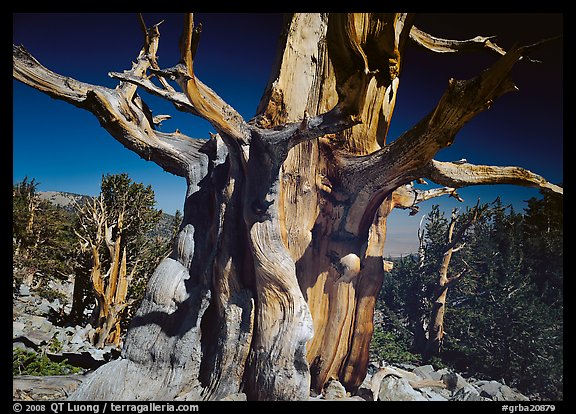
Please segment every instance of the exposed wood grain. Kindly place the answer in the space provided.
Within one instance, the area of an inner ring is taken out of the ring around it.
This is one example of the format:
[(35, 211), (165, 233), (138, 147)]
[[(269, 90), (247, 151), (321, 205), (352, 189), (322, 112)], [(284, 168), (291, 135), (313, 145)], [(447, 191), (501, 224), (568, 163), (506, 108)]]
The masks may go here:
[[(83, 83), (47, 70), (21, 47), (13, 47), (13, 78), (94, 114), (103, 128), (130, 150), (187, 180), (183, 222), (170, 257), (163, 260), (151, 277), (144, 299), (128, 332), (121, 359), (105, 364), (78, 388), (72, 399), (172, 399), (183, 400), (220, 399), (243, 392), (251, 399), (307, 399), (310, 387), (320, 391), (330, 379), (338, 379), (350, 390), (359, 386), (366, 375), (375, 301), (390, 263), (382, 260), (388, 216), (395, 207), (417, 211), (419, 202), (447, 194), (461, 200), (455, 189), (469, 185), (502, 183), (535, 186), (562, 194), (563, 189), (530, 172), (517, 167), (496, 167), (434, 161), (437, 152), (451, 145), (462, 126), (504, 94), (517, 89), (509, 76), (515, 63), (540, 44), (503, 51), (486, 38), (452, 41), (434, 37), (413, 27), (412, 13), (297, 13), (287, 15), (273, 71), (254, 118), (248, 121), (195, 76), (194, 61), (202, 29), (187, 13), (180, 44), (181, 61), (166, 70), (158, 67), (159, 23), (148, 29), (141, 15), (139, 22), (145, 41), (135, 63), (128, 71), (109, 73), (120, 84), (114, 89)], [(386, 142), (404, 64), (404, 51), (409, 38), (436, 52), (487, 49), (500, 56), (491, 67), (469, 80), (450, 80), (443, 96), (429, 114), (391, 143)], [(207, 140), (194, 140), (177, 131), (165, 134), (155, 128), (167, 115), (155, 116), (138, 93), (138, 88), (171, 102), (177, 109), (208, 120), (218, 132)], [(112, 275), (119, 277), (117, 287), (124, 293), (126, 277), (120, 250), (111, 238), (109, 245), (118, 263)], [(419, 190), (410, 183), (424, 176), (443, 187)], [(167, 80), (176, 80), (181, 90), (175, 90)], [(155, 75), (161, 86), (149, 81)]]

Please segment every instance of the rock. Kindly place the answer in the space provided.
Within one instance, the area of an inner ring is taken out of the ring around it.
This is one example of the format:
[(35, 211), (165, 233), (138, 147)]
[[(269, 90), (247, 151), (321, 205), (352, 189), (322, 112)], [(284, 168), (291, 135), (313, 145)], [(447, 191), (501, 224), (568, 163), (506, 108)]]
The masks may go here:
[(71, 344), (82, 344), (87, 340), (89, 331), (93, 328), (92, 327), (89, 323), (83, 328), (79, 326), (76, 326), (76, 331), (70, 341)]
[(21, 284), (19, 290), (19, 295), (22, 296), (30, 296), (31, 294), (29, 286), (25, 284)]
[(47, 334), (50, 334), (51, 339), (52, 338), (54, 331), (55, 327), (54, 326), (49, 320), (45, 319), (39, 328), (40, 331)]
[(372, 391), (368, 388), (364, 387), (360, 387), (356, 392), (356, 396), (366, 401), (372, 401), (374, 400)]
[(105, 359), (104, 355), (107, 353), (102, 349), (90, 348), (87, 351), (88, 353), (94, 360), (99, 361), (104, 361)]
[(25, 323), (20, 321), (13, 321), (13, 338), (17, 338), (24, 335)]
[(395, 401), (529, 401), (530, 399), (518, 391), (504, 384), (504, 380), (497, 381), (493, 380), (481, 380), (471, 377), (465, 377), (447, 368), (435, 371), (431, 365), (424, 365), (408, 371), (400, 367), (409, 368), (409, 364), (381, 364), (370, 363), (367, 375), (364, 381), (354, 395), (369, 401), (375, 400)]
[(500, 401), (529, 401), (530, 399), (524, 395), (506, 385), (502, 385), (500, 388), (500, 392), (502, 396), (502, 400)]
[(428, 374), (431, 379), (436, 380), (442, 380), (443, 375), (450, 373), (450, 371), (446, 368), (442, 368), (437, 371), (433, 371), (429, 373)]
[(484, 381), (479, 388), (480, 392), (480, 396), (488, 398), (492, 400), (500, 400), (499, 397), (501, 397), (500, 388), (502, 384), (492, 380), (493, 381)]
[(366, 401), (366, 399), (361, 397), (362, 396), (354, 395), (356, 396), (345, 397), (340, 400), (342, 401)]
[(56, 332), (54, 337), (56, 338), (56, 339), (61, 345), (62, 346), (66, 345), (68, 342), (68, 337), (67, 332), (63, 329), (58, 329)]
[(489, 381), (478, 381), (476, 384), (480, 392), (480, 396), (496, 401), (529, 401), (529, 398), (518, 392), (506, 385), (494, 380)]
[(247, 401), (247, 397), (245, 393), (235, 393), (237, 394), (232, 394), (225, 397), (219, 400), (220, 401)]
[(330, 380), (323, 390), (323, 396), (325, 400), (332, 400), (341, 399), (346, 397), (346, 390), (344, 386), (340, 382), (336, 380)]
[(412, 372), (424, 379), (433, 379), (430, 374), (435, 371), (432, 365), (423, 365), (425, 366), (416, 367)]
[(412, 371), (418, 367), (414, 365), (407, 363), (395, 363), (391, 365), (405, 370)]
[(378, 397), (379, 401), (426, 401), (427, 399), (422, 394), (411, 387), (407, 379), (403, 378), (397, 378), (393, 376), (388, 376), (382, 380)]
[(55, 301), (49, 303), (49, 306), (51, 310), (57, 313), (59, 313), (62, 307), (62, 306), (59, 299), (57, 298), (53, 300)]
[(445, 396), (440, 393), (442, 392), (435, 391), (438, 389), (434, 389), (426, 387), (427, 388), (420, 388), (419, 391), (425, 396), (426, 400), (431, 401), (447, 401), (450, 399)]
[[(35, 352), (35, 348), (33, 346), (34, 345), (28, 342), (19, 340), (14, 342), (13, 343), (13, 349), (21, 349), (25, 351), (31, 352)], [(25, 340), (25, 338), (21, 338), (19, 339), (24, 339)], [(29, 345), (33, 345), (31, 346), (27, 346)]]
[(456, 374), (452, 372), (448, 372), (444, 374), (443, 374), (441, 378), (445, 385), (448, 390), (452, 391), (456, 390), (457, 386), (458, 380), (457, 374)]
[(45, 317), (36, 315), (28, 315), (26, 319), (25, 318), (26, 329), (27, 331), (39, 329), (42, 325), (47, 320)]
[(27, 339), (31, 342), (36, 346), (40, 346), (40, 345), (49, 343), (52, 339), (53, 332), (46, 332), (38, 329), (25, 333), (25, 338)]
[(457, 380), (456, 383), (456, 390), (458, 390), (464, 387), (469, 386), (468, 382), (459, 374), (456, 373)]
[(42, 315), (48, 315), (50, 311), (51, 307), (50, 303), (47, 299), (43, 298), (42, 298), (40, 303), (37, 306), (37, 311)]
[(489, 399), (481, 396), (476, 390), (471, 387), (463, 387), (458, 390), (450, 400), (453, 401), (488, 401)]

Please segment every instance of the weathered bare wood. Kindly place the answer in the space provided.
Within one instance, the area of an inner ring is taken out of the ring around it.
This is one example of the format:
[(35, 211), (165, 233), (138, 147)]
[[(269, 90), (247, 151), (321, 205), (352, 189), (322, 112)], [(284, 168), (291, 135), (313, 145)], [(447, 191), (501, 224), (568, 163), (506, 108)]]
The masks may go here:
[(448, 270), (453, 254), (463, 246), (455, 247), (461, 241), (468, 228), (475, 223), (482, 211), (480, 210), (478, 201), (468, 221), (461, 224), (455, 235), (454, 232), (458, 217), (458, 213), (457, 209), (452, 209), (451, 219), (447, 231), (447, 242), (445, 246), (441, 264), (438, 271), (438, 280), (432, 300), (432, 306), (428, 325), (427, 340), (422, 353), (424, 361), (428, 361), (433, 356), (438, 354), (442, 346), (444, 338), (444, 317), (446, 310), (446, 305), (448, 288), (457, 283), (468, 270), (468, 266), (456, 275), (448, 278)]
[[(137, 76), (131, 73), (124, 73), (110, 72), (109, 76), (116, 79), (142, 87), (146, 91), (150, 93), (172, 102), (177, 109), (191, 113), (195, 115), (199, 115), (184, 93), (175, 91), (166, 81), (166, 84), (172, 89), (160, 88), (157, 86), (146, 77)], [(165, 80), (163, 76), (159, 76), (159, 79)]]
[(416, 205), (427, 200), (445, 195), (456, 198), (459, 201), (463, 201), (453, 187), (449, 187), (435, 188), (427, 190), (422, 190), (416, 189), (411, 183), (398, 187), (393, 193), (393, 200), (395, 208), (407, 209), (411, 210), (410, 214), (413, 215), (419, 211), (419, 206)]
[(306, 344), (313, 335), (312, 320), (309, 309), (298, 284), (295, 264), (282, 240), (279, 205), (279, 176), (282, 159), (276, 159), (277, 153), (264, 150), (267, 144), (254, 135), (251, 142), (249, 158), (246, 167), (246, 191), (243, 208), (244, 218), (247, 226), (253, 266), (258, 305), (255, 316), (255, 331), (248, 363), (252, 373), (247, 380), (247, 395), (254, 399), (268, 399), (273, 400), (290, 399), (297, 400), (306, 399), (309, 393), (310, 381), (310, 374), (306, 356)]
[(202, 25), (194, 26), (193, 13), (187, 13), (185, 17), (183, 34), (180, 39), (180, 47), (181, 57), (184, 67), (176, 66), (172, 73), (176, 76), (176, 80), (200, 116), (207, 120), (220, 132), (241, 141), (249, 140), (249, 133), (244, 120), (234, 109), (227, 104), (213, 91), (201, 82), (197, 81), (193, 67), (194, 57), (202, 29)]
[[(342, 184), (352, 200), (352, 205), (346, 221), (345, 230), (352, 234), (361, 234), (366, 231), (370, 218), (385, 195), (402, 185), (420, 177), (428, 177), (435, 172), (429, 165), (437, 166), (432, 160), (435, 154), (442, 149), (451, 145), (460, 129), (472, 118), (489, 107), (499, 96), (517, 89), (510, 78), (510, 71), (526, 50), (520, 47), (512, 49), (479, 75), (466, 81), (458, 81), (450, 79), (447, 89), (434, 109), (412, 128), (404, 133), (392, 143), (365, 157), (342, 156), (340, 160), (342, 170), (347, 171), (343, 176)], [(521, 174), (521, 170), (517, 170), (516, 180), (512, 180), (515, 184), (545, 187), (559, 189), (529, 174)], [(490, 169), (495, 172), (495, 178), (489, 178), (489, 173), (477, 176), (476, 184), (481, 184), (484, 178), (485, 184), (498, 183), (498, 176), (505, 178), (497, 169)], [(458, 188), (453, 180), (443, 179), (436, 183)]]
[(130, 100), (126, 98), (125, 93), (114, 90), (77, 81), (71, 78), (56, 74), (43, 66), (22, 47), (13, 46), (13, 75), (15, 79), (46, 93), (55, 98), (63, 100), (91, 112), (99, 119), (102, 126), (115, 138), (122, 144), (145, 159), (153, 161), (167, 171), (180, 176), (186, 177), (189, 163), (194, 163), (198, 153), (205, 140), (195, 140), (177, 131), (173, 133), (163, 133), (155, 130), (146, 117), (144, 112)]
[(510, 166), (499, 166), (477, 165), (466, 163), (443, 162), (432, 159), (422, 171), (423, 176), (427, 177), (437, 183), (452, 186), (456, 188), (467, 186), (486, 184), (511, 184), (539, 188), (551, 191), (559, 194), (563, 194), (563, 188), (547, 181), (542, 177), (530, 171), (520, 167)]
[[(473, 38), (464, 40), (445, 39), (436, 37), (419, 29), (414, 25), (410, 32), (410, 39), (420, 46), (433, 52), (440, 53), (456, 53), (480, 50), (486, 50), (499, 55), (505, 55), (506, 51), (491, 40), (497, 36), (477, 36)], [(525, 60), (532, 63), (542, 63), (539, 61), (528, 56), (528, 53), (538, 48), (547, 43), (558, 39), (560, 37), (554, 37), (543, 39), (533, 44), (523, 47), (526, 53), (518, 59)]]
[[(150, 279), (144, 300), (128, 332), (121, 358), (103, 366), (72, 395), (76, 399), (220, 399), (243, 391), (250, 399), (307, 399), (310, 386), (318, 391), (331, 379), (337, 378), (350, 390), (360, 385), (366, 374), (375, 300), (389, 265), (382, 259), (388, 216), (394, 207), (416, 210), (420, 202), (445, 194), (460, 199), (455, 189), (467, 185), (501, 182), (557, 188), (526, 173), (522, 179), (490, 178), (493, 169), (477, 174), (476, 182), (460, 178), (472, 167), (462, 162), (459, 170), (432, 160), (438, 151), (450, 145), (462, 126), (501, 95), (516, 88), (508, 76), (513, 66), (531, 47), (514, 49), (502, 55), (492, 67), (469, 81), (450, 81), (446, 92), (431, 113), (390, 145), (386, 141), (402, 70), (404, 49), (410, 36), (432, 39), (414, 29), (412, 13), (356, 13), (344, 14), (300, 13), (287, 15), (274, 70), (253, 120), (247, 122), (194, 74), (194, 60), (202, 26), (195, 26), (192, 13), (186, 15), (180, 45), (181, 62), (162, 70), (157, 63), (159, 24), (148, 28), (140, 15), (144, 44), (135, 64), (126, 72), (109, 74), (121, 82), (115, 90), (82, 83), (50, 72), (22, 49), (14, 48), (14, 78), (93, 113), (108, 132), (129, 149), (188, 180), (183, 222), (171, 256), (162, 261)], [(177, 109), (207, 119), (219, 133), (206, 140), (193, 140), (177, 131), (169, 135), (154, 129), (167, 116), (154, 117), (137, 92), (139, 88), (171, 102)], [(424, 176), (446, 187), (418, 190), (409, 183)], [(481, 42), (473, 39), (466, 44), (435, 42), (437, 48), (479, 47)], [(167, 79), (176, 80), (182, 91), (172, 89)], [(149, 81), (155, 75), (161, 86)], [(121, 260), (116, 273), (123, 273)]]
[(497, 36), (477, 36), (473, 38), (464, 40), (455, 40), (440, 38), (436, 37), (421, 30), (415, 26), (412, 26), (410, 33), (410, 39), (420, 46), (437, 53), (453, 53), (466, 51), (483, 50), (491, 51), (499, 55), (503, 55), (507, 52), (491, 40)]
[(12, 394), (14, 400), (64, 400), (86, 379), (85, 375), (72, 374), (74, 375), (42, 376), (14, 376), (12, 382)]

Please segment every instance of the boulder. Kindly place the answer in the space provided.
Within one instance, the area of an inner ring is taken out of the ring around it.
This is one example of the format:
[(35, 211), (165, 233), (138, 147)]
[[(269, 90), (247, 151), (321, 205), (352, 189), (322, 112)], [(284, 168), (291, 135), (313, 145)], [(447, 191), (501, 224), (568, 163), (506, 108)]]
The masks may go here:
[(220, 401), (247, 401), (247, 397), (245, 393), (235, 393), (237, 394), (232, 394), (225, 397), (219, 400)]
[(450, 400), (453, 401), (488, 401), (489, 399), (481, 396), (473, 387), (462, 387), (456, 392)]
[(479, 387), (480, 395), (484, 397), (488, 398), (492, 400), (500, 400), (499, 397), (501, 397), (500, 388), (502, 384), (501, 384), (496, 381), (492, 380), (493, 381), (483, 381), (478, 383)]
[(424, 387), (426, 388), (419, 388), (420, 393), (429, 401), (448, 401), (449, 399), (446, 395), (442, 395), (442, 391), (446, 391), (436, 388)]
[(399, 378), (392, 376), (388, 376), (383, 379), (381, 383), (378, 398), (381, 401), (427, 401), (427, 398), (417, 391), (412, 388), (406, 378)]
[(25, 337), (21, 337), (14, 341), (13, 342), (13, 350), (16, 349), (21, 349), (25, 351), (32, 352), (36, 352), (36, 348), (34, 344), (28, 341), (27, 341)]
[(19, 295), (22, 296), (30, 296), (31, 294), (29, 286), (25, 284), (21, 284), (19, 288)]
[(457, 388), (458, 379), (457, 375), (453, 372), (449, 372), (442, 374), (441, 379), (442, 381), (445, 385), (447, 389), (451, 391), (455, 391)]
[(479, 388), (480, 396), (496, 401), (529, 401), (529, 398), (525, 396), (517, 391), (506, 385), (494, 380), (488, 381), (478, 381), (475, 385)]
[(47, 315), (50, 313), (50, 309), (52, 308), (51, 304), (46, 298), (42, 298), (39, 304), (37, 304), (37, 312), (42, 315)]
[(456, 373), (457, 380), (456, 381), (456, 390), (458, 390), (464, 387), (469, 386), (470, 386), (464, 377), (463, 378), (460, 374)]
[(517, 391), (506, 385), (502, 385), (500, 388), (500, 392), (502, 396), (502, 401), (529, 401), (530, 399)]
[(83, 328), (79, 326), (76, 326), (76, 330), (69, 342), (72, 344), (83, 344), (88, 338), (88, 334), (92, 328), (90, 324), (88, 324)]
[(17, 338), (22, 336), (24, 335), (25, 323), (21, 321), (13, 321), (13, 338)]
[(434, 367), (431, 365), (423, 365), (425, 366), (416, 367), (412, 372), (424, 379), (434, 379), (430, 374), (434, 371)]
[(323, 396), (325, 400), (332, 400), (341, 399), (346, 397), (346, 390), (344, 386), (340, 382), (336, 380), (330, 380), (323, 390)]
[(394, 363), (392, 365), (398, 368), (404, 369), (405, 370), (412, 371), (418, 367), (414, 365), (409, 363)]
[(36, 346), (38, 346), (49, 343), (53, 337), (53, 332), (42, 329), (36, 329), (27, 332), (22, 336), (31, 342)]

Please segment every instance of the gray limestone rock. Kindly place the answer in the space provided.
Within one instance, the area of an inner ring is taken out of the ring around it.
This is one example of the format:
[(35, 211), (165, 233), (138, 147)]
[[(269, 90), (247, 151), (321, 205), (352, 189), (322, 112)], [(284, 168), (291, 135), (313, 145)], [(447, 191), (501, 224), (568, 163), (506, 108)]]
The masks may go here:
[(331, 380), (323, 390), (323, 395), (324, 399), (329, 400), (341, 399), (346, 397), (346, 390), (340, 382), (336, 380)]
[(462, 387), (457, 391), (451, 399), (451, 401), (488, 401), (489, 399), (481, 396), (475, 389), (466, 387)]
[(247, 397), (245, 393), (235, 393), (237, 394), (232, 394), (225, 397), (220, 400), (221, 401), (247, 401)]
[(434, 367), (431, 365), (423, 365), (425, 366), (416, 367), (412, 372), (424, 379), (433, 379), (430, 374), (434, 371)]
[(506, 385), (502, 385), (500, 389), (500, 390), (502, 397), (502, 401), (529, 401), (529, 398), (525, 396), (517, 391)]
[(496, 381), (484, 381), (480, 386), (479, 391), (480, 389), (480, 395), (489, 399), (494, 400), (500, 401), (501, 394), (500, 391), (501, 384)]
[(407, 379), (403, 378), (397, 378), (393, 376), (388, 376), (382, 380), (380, 387), (378, 399), (381, 401), (427, 401), (427, 398), (422, 395), (422, 394), (411, 387)]

